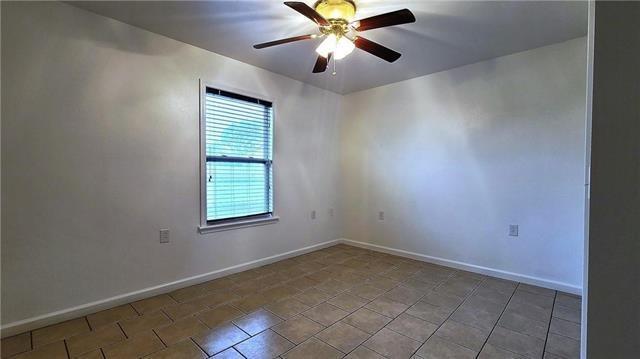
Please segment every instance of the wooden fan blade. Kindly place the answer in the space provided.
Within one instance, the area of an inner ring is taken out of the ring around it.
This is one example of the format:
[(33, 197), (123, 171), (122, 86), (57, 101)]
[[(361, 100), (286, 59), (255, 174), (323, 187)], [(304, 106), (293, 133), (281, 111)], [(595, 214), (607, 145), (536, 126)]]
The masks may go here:
[(288, 1), (283, 4), (293, 9), (313, 21), (317, 24), (321, 26), (329, 26), (330, 24), (328, 21), (312, 8), (303, 2), (293, 1)]
[(317, 60), (315, 64), (312, 72), (315, 73), (320, 73), (325, 72), (327, 68), (330, 60), (332, 56), (332, 53), (329, 53), (327, 57), (328, 58), (326, 58), (322, 56), (318, 56)]
[(365, 51), (373, 55), (383, 59), (389, 62), (393, 62), (400, 58), (401, 54), (397, 52), (379, 44), (374, 42), (358, 36), (354, 41), (355, 46), (360, 49)]
[(302, 35), (283, 39), (257, 44), (253, 46), (256, 49), (260, 49), (287, 43), (315, 38), (315, 35), (308, 34), (310, 35)]
[(403, 24), (408, 23), (412, 23), (416, 21), (415, 17), (411, 11), (407, 9), (404, 9), (396, 11), (387, 13), (374, 16), (357, 21), (353, 22), (354, 26), (357, 31), (364, 31), (379, 28)]

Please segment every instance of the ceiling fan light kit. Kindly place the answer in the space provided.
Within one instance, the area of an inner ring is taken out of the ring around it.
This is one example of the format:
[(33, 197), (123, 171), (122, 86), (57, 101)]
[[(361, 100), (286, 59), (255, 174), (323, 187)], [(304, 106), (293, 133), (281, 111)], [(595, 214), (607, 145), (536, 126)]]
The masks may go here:
[(415, 22), (415, 17), (408, 9), (404, 9), (354, 21), (357, 9), (355, 2), (351, 0), (317, 0), (313, 8), (302, 2), (285, 2), (284, 4), (313, 21), (318, 25), (319, 34), (302, 35), (254, 45), (254, 48), (259, 49), (292, 42), (325, 37), (316, 50), (319, 56), (313, 69), (314, 74), (324, 72), (332, 58), (336, 61), (344, 58), (356, 48), (360, 49), (389, 62), (395, 62), (402, 54), (360, 36), (358, 32), (379, 28)]

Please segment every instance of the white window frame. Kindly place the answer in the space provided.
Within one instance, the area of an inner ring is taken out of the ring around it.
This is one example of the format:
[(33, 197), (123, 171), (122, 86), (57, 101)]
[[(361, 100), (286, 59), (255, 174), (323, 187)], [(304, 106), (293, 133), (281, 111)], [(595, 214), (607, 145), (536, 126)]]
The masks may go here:
[[(200, 166), (200, 174), (199, 178), (200, 186), (200, 223), (198, 230), (201, 234), (269, 224), (273, 224), (278, 222), (279, 218), (276, 214), (275, 183), (275, 177), (276, 169), (274, 160), (275, 146), (275, 119), (276, 115), (275, 102), (267, 96), (240, 89), (232, 88), (223, 85), (213, 84), (200, 80), (200, 97), (199, 120), (200, 124), (199, 135), (199, 142), (200, 152), (199, 156)], [(229, 219), (212, 224), (207, 221), (206, 193), (207, 187), (206, 158), (206, 124), (205, 111), (206, 99), (205, 99), (207, 88), (212, 88), (267, 101), (272, 103), (272, 116), (271, 120), (272, 132), (271, 144), (272, 154), (272, 158), (271, 169), (272, 177), (271, 181), (273, 184), (271, 189), (273, 202), (272, 205), (273, 212), (270, 214), (248, 218)]]

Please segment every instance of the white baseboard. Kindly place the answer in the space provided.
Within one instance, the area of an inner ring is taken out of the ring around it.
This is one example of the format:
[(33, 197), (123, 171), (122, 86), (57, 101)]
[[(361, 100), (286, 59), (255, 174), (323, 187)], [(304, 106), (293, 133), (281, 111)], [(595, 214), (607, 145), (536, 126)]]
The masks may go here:
[(340, 243), (341, 239), (335, 239), (295, 250), (248, 262), (206, 273), (151, 287), (80, 305), (6, 324), (0, 328), (0, 334), (2, 338), (86, 315), (99, 311), (156, 295), (173, 291), (185, 287), (201, 283), (238, 272), (254, 268), (330, 246)]
[(571, 284), (556, 281), (502, 270), (490, 268), (463, 262), (436, 257), (422, 254), (359, 241), (343, 238), (339, 240), (342, 243), (372, 250), (400, 256), (431, 263), (491, 276), (538, 286), (570, 293), (580, 295), (582, 294), (582, 288)]

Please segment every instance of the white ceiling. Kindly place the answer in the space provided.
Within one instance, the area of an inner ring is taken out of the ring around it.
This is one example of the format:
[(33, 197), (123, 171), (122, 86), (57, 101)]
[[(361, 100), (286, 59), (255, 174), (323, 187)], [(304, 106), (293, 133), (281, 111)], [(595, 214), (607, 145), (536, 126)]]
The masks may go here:
[(314, 50), (320, 40), (310, 40), (259, 50), (252, 49), (253, 44), (317, 31), (314, 23), (277, 1), (228, 0), (203, 2), (95, 1), (75, 2), (71, 4), (180, 41), (326, 89), (343, 94), (403, 80), (582, 36), (587, 33), (587, 2), (565, 1), (534, 2), (530, 1), (490, 2), (468, 1), (432, 1), (358, 0), (357, 19), (408, 7), (417, 17), (416, 23), (367, 31), (360, 34), (404, 54), (399, 60), (391, 64), (357, 49), (350, 56), (338, 62), (337, 75), (332, 77), (330, 70), (322, 74), (311, 74), (316, 57)]

